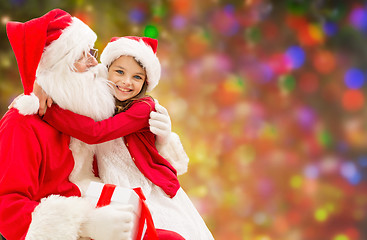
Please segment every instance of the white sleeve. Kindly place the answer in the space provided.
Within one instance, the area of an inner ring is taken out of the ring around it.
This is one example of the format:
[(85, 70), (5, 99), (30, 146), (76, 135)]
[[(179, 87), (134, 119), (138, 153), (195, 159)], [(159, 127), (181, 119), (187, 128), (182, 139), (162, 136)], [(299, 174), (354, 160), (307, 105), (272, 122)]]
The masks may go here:
[(94, 209), (94, 206), (86, 199), (79, 197), (65, 197), (57, 195), (52, 195), (43, 199), (42, 199), (40, 204), (37, 206), (32, 214), (32, 220), (25, 239), (28, 240), (38, 240), (47, 239), (62, 240), (66, 239), (75, 240), (79, 239), (79, 233), (81, 225), (85, 220), (88, 213)]
[(167, 144), (161, 145), (157, 145), (158, 152), (166, 159), (170, 162), (170, 163), (176, 170), (178, 175), (181, 175), (187, 172), (188, 167), (189, 159), (177, 134), (172, 132), (171, 133)]

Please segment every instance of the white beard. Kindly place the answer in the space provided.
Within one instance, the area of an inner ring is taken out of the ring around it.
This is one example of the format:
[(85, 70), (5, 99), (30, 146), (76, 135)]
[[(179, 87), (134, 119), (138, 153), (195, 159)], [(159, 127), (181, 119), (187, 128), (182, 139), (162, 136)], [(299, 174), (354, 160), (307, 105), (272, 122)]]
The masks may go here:
[[(63, 68), (49, 72), (43, 72), (37, 76), (37, 82), (52, 99), (57, 104), (62, 108), (83, 115), (88, 116), (98, 121), (111, 117), (114, 113), (115, 107), (115, 102), (113, 94), (113, 88), (108, 84), (107, 75), (107, 69), (101, 65), (98, 66), (84, 73), (73, 72), (67, 69)], [(71, 138), (69, 149), (72, 151), (75, 162), (74, 168), (69, 177), (70, 181), (76, 184), (79, 188), (83, 197), (90, 183), (92, 181), (102, 182), (100, 179), (95, 177), (93, 171), (93, 161), (96, 150), (96, 145), (89, 145), (74, 138)]]
[(62, 108), (83, 115), (88, 116), (98, 121), (105, 119), (113, 115), (115, 107), (115, 101), (113, 95), (113, 90), (108, 83), (107, 77), (107, 71), (104, 66), (99, 65), (86, 72), (82, 73), (75, 72), (65, 69), (55, 70), (51, 72), (44, 72), (37, 77), (37, 82), (52, 99), (57, 104)]

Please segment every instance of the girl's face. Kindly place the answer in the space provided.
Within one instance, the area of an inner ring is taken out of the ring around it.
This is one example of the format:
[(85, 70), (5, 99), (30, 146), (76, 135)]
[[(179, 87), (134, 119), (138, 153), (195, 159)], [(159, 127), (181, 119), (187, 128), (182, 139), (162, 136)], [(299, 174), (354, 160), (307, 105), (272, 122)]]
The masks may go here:
[(136, 96), (141, 90), (146, 79), (146, 73), (144, 69), (137, 63), (133, 57), (129, 56), (121, 56), (113, 62), (109, 68), (108, 73), (108, 79), (114, 83), (115, 96), (118, 100), (123, 101), (131, 98)]

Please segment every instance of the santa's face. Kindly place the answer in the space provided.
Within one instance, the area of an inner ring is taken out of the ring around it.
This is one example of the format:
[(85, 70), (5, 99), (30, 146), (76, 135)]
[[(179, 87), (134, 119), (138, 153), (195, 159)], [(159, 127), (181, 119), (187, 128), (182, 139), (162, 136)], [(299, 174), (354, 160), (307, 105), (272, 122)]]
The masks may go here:
[(139, 65), (133, 57), (129, 56), (121, 56), (113, 62), (109, 68), (108, 73), (108, 80), (113, 83), (113, 87), (115, 91), (115, 96), (119, 101), (124, 101), (133, 97), (139, 94), (142, 89), (143, 85), (146, 80), (146, 73), (144, 69)]
[[(51, 71), (45, 71), (37, 77), (37, 81), (44, 90), (54, 101), (57, 104), (61, 107), (83, 115), (89, 116), (96, 120), (101, 120), (109, 117), (113, 115), (115, 107), (115, 100), (113, 96), (112, 89), (106, 78), (107, 70), (104, 66), (100, 65), (88, 68), (83, 72), (76, 72), (75, 69), (70, 69), (67, 65), (59, 64)], [(97, 77), (101, 66), (105, 71), (105, 77)]]
[(87, 53), (82, 55), (80, 59), (79, 59), (74, 63), (75, 71), (78, 72), (85, 72), (90, 68), (96, 66), (98, 63), (95, 57), (89, 52)]

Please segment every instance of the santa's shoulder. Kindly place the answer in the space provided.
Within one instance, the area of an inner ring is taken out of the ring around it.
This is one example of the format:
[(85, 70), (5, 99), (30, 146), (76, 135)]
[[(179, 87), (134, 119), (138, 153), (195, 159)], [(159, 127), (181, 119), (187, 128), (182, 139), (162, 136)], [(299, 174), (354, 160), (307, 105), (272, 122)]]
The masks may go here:
[(14, 108), (11, 108), (11, 109), (7, 111), (3, 117), (0, 122), (0, 127), (1, 131), (4, 131), (14, 129), (14, 128), (29, 129), (30, 131), (34, 131), (39, 130), (44, 128), (48, 128), (52, 127), (42, 120), (40, 116), (36, 114), (28, 115), (24, 115), (20, 114), (18, 109)]

